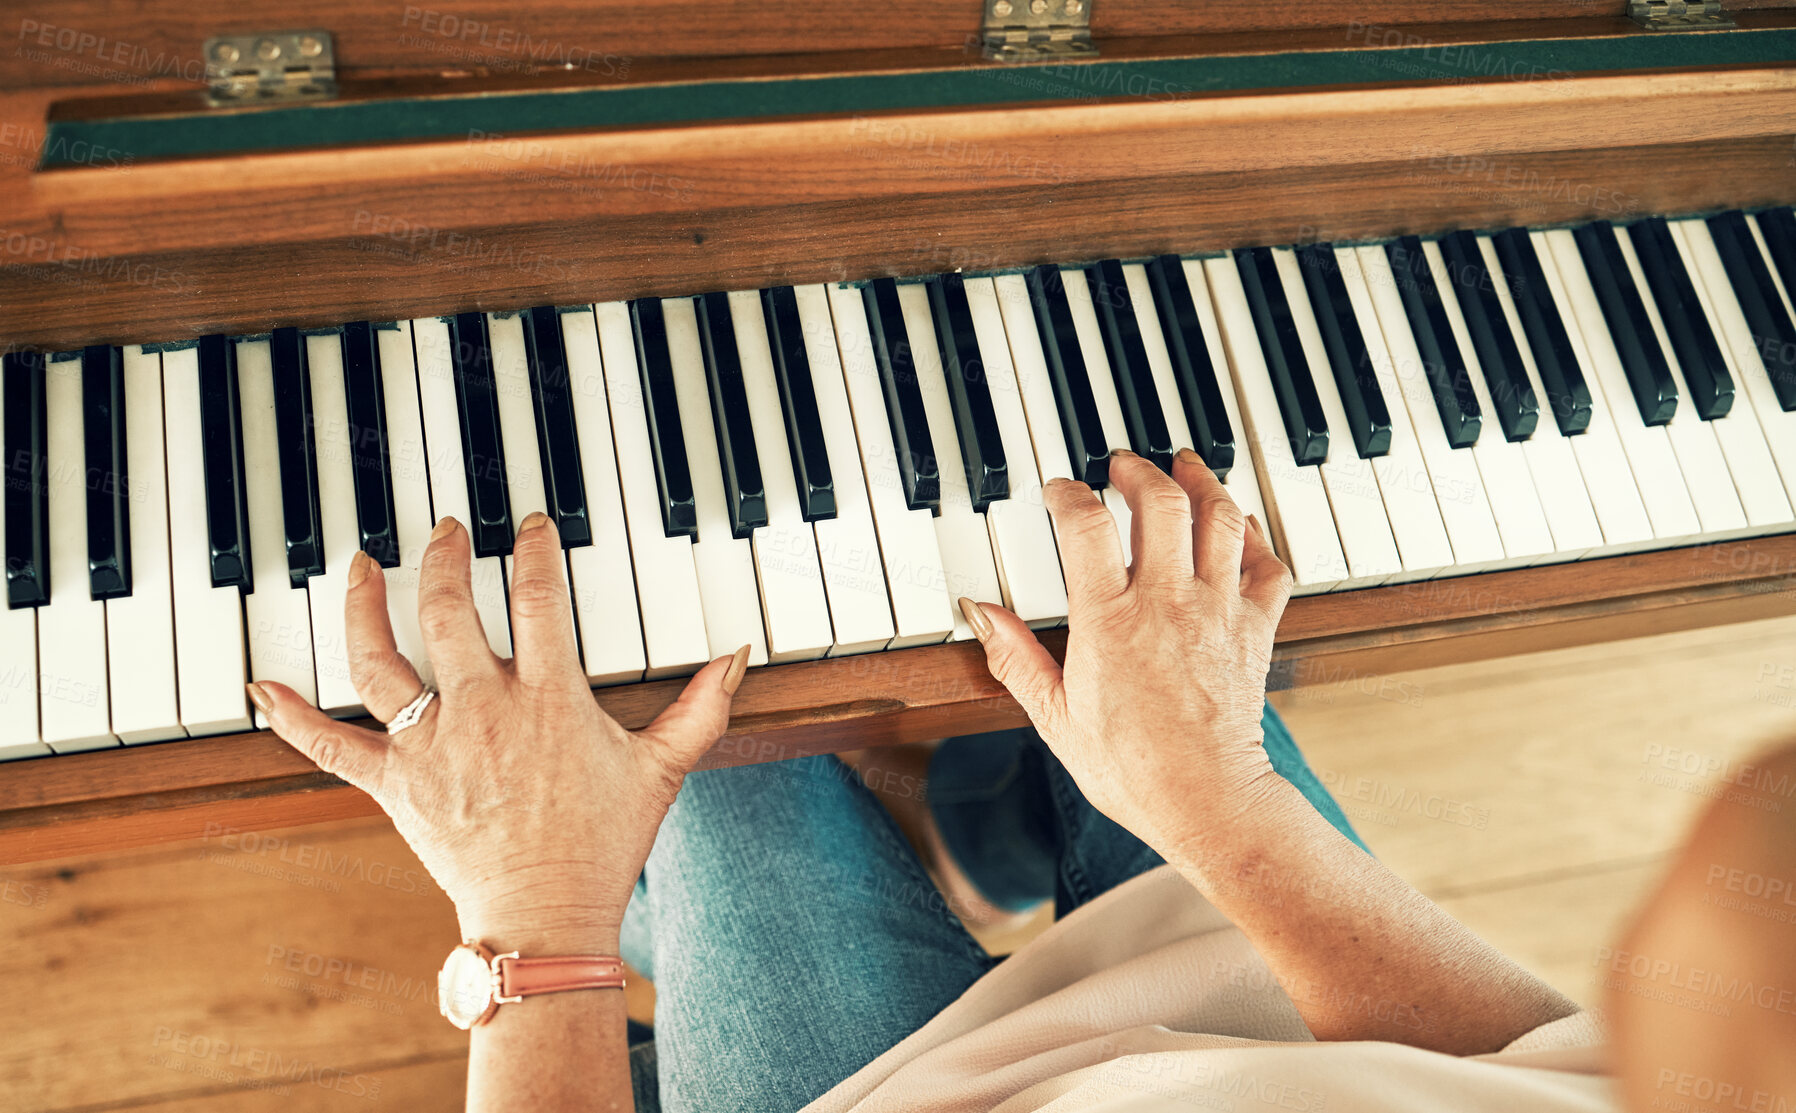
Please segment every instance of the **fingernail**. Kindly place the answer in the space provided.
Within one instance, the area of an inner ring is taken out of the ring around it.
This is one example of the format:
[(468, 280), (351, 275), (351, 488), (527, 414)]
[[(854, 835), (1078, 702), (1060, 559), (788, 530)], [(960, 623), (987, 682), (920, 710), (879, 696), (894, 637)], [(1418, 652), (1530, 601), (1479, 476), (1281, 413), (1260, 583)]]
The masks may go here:
[(1265, 537), (1263, 527), (1255, 514), (1247, 514), (1247, 521), (1257, 535), (1263, 539)]
[(536, 529), (548, 524), (549, 520), (548, 516), (542, 511), (533, 511), (520, 522), (516, 532), (520, 535), (526, 532)]
[(246, 685), (247, 694), (254, 706), (265, 715), (271, 713), (273, 709), (273, 701), (267, 691), (258, 683), (251, 682)]
[(444, 538), (460, 527), (455, 517), (445, 517), (437, 523), (430, 536), (430, 540), (434, 541)]
[(367, 577), (374, 566), (374, 562), (365, 551), (357, 550), (352, 559), (348, 574), (348, 587), (352, 589), (360, 585)]
[(959, 608), (975, 635), (983, 644), (996, 632), (990, 619), (979, 605), (969, 597), (959, 597), (958, 602)]
[(1196, 465), (1202, 463), (1201, 457), (1192, 449), (1187, 447), (1179, 450), (1176, 454), (1176, 459), (1180, 462)]
[(1137, 454), (1125, 448), (1117, 448), (1111, 450), (1110, 455), (1113, 457), (1135, 457)]
[(722, 680), (722, 686), (726, 693), (733, 696), (739, 688), (744, 678), (752, 646), (745, 644), (736, 651)]

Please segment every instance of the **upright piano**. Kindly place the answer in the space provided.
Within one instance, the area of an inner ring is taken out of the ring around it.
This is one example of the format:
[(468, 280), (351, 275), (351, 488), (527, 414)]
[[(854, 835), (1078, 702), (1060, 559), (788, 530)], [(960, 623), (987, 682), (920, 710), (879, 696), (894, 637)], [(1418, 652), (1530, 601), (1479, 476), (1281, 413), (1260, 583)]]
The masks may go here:
[(453, 514), (473, 532), (478, 602), (495, 650), (509, 652), (505, 583), (515, 522), (540, 509), (559, 523), (584, 667), (602, 704), (628, 726), (648, 721), (701, 662), (749, 642), (754, 663), (711, 764), (754, 762), (991, 729), (1019, 721), (952, 603), (960, 595), (1005, 603), (1063, 648), (1067, 596), (1040, 485), (1070, 475), (1099, 488), (1127, 545), (1128, 509), (1106, 484), (1107, 453), (1125, 446), (1161, 464), (1191, 446), (1270, 532), (1297, 585), (1279, 633), (1271, 685), (1356, 684), (1401, 669), (1796, 612), (1796, 2), (1452, 0), (1430, 5), (1261, 0), (896, 0), (874, 6), (667, 1), (118, 5), (27, 0), (0, 56), (0, 381), (6, 583), (0, 635), (0, 862), (370, 813), (374, 805), (258, 727), (244, 681), (278, 678), (340, 717), (359, 717), (341, 614), (349, 557), (362, 548), (386, 567), (400, 646), (428, 673), (415, 615), (417, 559), (436, 520)]

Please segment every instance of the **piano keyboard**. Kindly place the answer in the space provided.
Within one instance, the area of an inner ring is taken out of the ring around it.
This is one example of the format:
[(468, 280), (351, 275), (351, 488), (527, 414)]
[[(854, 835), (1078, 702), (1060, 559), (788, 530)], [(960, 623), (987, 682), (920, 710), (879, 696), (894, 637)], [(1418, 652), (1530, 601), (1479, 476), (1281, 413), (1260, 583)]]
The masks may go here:
[(1105, 483), (1108, 453), (1126, 447), (1167, 467), (1176, 450), (1193, 446), (1246, 511), (1263, 520), (1303, 594), (1790, 530), (1796, 514), (1796, 217), (1783, 210), (1347, 246), (1254, 247), (1211, 258), (1039, 267), (1023, 274), (791, 288), (382, 323), (48, 354), (9, 351), (0, 377), (7, 607), (0, 611), (0, 758), (18, 758), (250, 729), (245, 680), (279, 679), (336, 715), (358, 714), (341, 611), (350, 556), (363, 548), (385, 568), (399, 647), (429, 675), (415, 613), (418, 562), (434, 522), (452, 514), (471, 530), (477, 603), (495, 652), (509, 654), (506, 589), (514, 524), (537, 509), (559, 524), (584, 668), (594, 685), (680, 675), (747, 642), (755, 665), (970, 638), (954, 599), (1000, 600), (1037, 628), (1064, 623), (1067, 599), (1040, 485), (1067, 476), (1100, 488), (1128, 548), (1128, 507)]

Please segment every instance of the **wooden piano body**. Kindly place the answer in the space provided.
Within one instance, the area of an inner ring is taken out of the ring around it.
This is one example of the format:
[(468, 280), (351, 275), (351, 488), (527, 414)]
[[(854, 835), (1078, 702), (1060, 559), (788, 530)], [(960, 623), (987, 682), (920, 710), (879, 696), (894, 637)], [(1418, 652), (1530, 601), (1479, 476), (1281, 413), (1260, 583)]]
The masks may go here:
[[(1458, 0), (1430, 6), (1425, 25), (1406, 4), (1221, 0), (1194, 6), (1102, 0), (1090, 14), (1096, 56), (1042, 64), (996, 63), (981, 57), (978, 7), (946, 0), (905, 0), (853, 11), (807, 0), (769, 8), (716, 0), (462, 5), (211, 3), (143, 12), (94, 1), (17, 5), (18, 49), (0, 54), (0, 343), (47, 349), (526, 306), (1206, 250), (1788, 203), (1796, 198), (1796, 4), (1726, 4), (1736, 31), (1643, 31), (1613, 2)], [(1374, 682), (1389, 671), (1796, 612), (1796, 536), (1774, 536), (1295, 599), (1281, 625), (1271, 686)], [(373, 812), (373, 803), (265, 733), (172, 742), (0, 765), (0, 861), (32, 860), (245, 828), (281, 826)], [(997, 728), (1020, 720), (972, 645), (952, 644), (765, 668), (749, 675), (713, 764), (744, 763)], [(329, 103), (259, 110), (205, 107), (201, 42), (211, 35), (301, 27), (333, 33), (340, 90)], [(600, 689), (598, 699), (627, 725), (643, 723), (674, 697), (678, 680)]]

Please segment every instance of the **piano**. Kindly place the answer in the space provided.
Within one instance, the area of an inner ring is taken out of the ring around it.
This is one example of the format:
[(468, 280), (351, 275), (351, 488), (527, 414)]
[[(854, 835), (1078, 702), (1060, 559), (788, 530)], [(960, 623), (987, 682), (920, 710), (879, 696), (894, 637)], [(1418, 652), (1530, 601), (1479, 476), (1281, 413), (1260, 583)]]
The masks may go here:
[(607, 0), (580, 9), (271, 3), (199, 28), (187, 14), (26, 5), (16, 54), (0, 59), (0, 421), (5, 601), (0, 623), (0, 862), (371, 813), (373, 803), (271, 737), (244, 698), (246, 680), (280, 679), (339, 717), (359, 717), (341, 614), (349, 558), (361, 548), (385, 566), (399, 645), (429, 676), (415, 613), (417, 561), (436, 520), (454, 515), (472, 531), (477, 599), (495, 652), (509, 653), (505, 594), (514, 524), (541, 509), (560, 526), (583, 664), (599, 701), (628, 726), (648, 721), (702, 662), (749, 642), (752, 668), (711, 764), (751, 762), (991, 729), (1019, 721), (952, 602), (961, 595), (1004, 603), (1061, 649), (1068, 605), (1041, 484), (1068, 475), (1100, 489), (1127, 547), (1129, 510), (1105, 482), (1108, 452), (1126, 447), (1163, 465), (1191, 446), (1268, 530), (1297, 584), (1277, 645), (1271, 686), (1356, 683), (1400, 669), (1796, 612), (1796, 4), (1453, 3), (1415, 27), (1399, 6), (1089, 3), (905, 0), (878, 14), (687, 0), (660, 13)]

